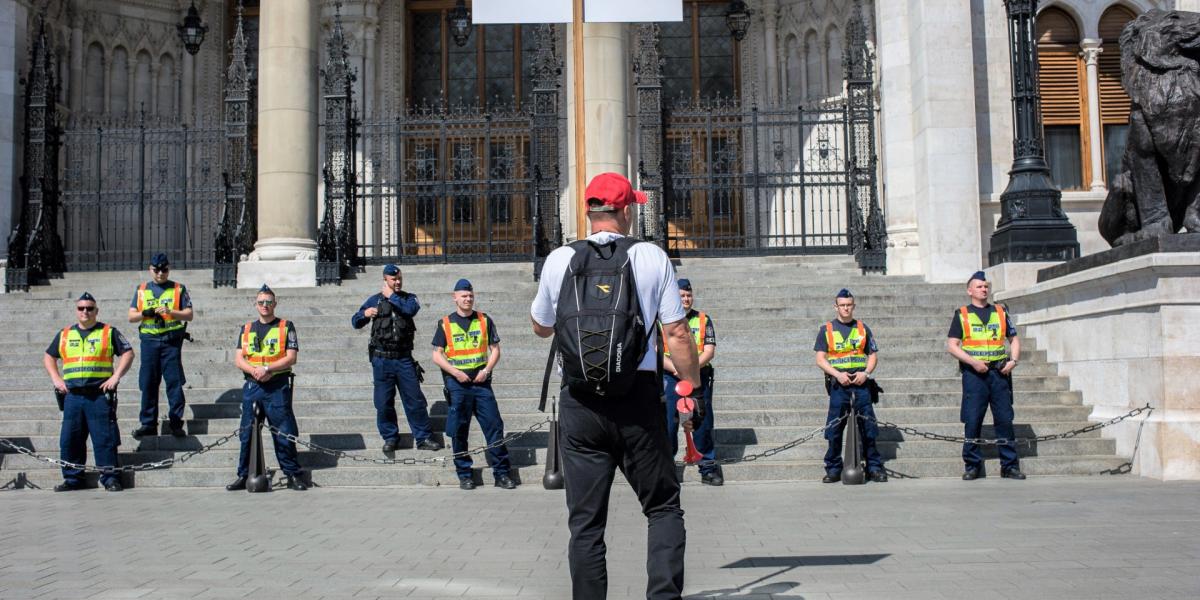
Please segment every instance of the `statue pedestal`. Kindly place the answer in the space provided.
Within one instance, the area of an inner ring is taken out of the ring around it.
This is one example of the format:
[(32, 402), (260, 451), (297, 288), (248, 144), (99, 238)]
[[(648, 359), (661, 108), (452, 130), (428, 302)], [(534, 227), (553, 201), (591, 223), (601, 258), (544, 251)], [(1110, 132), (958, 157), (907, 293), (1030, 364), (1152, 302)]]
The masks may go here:
[(1103, 430), (1103, 436), (1116, 439), (1118, 454), (1132, 457), (1133, 473), (1164, 480), (1188, 479), (1200, 481), (1200, 343), (1200, 246), (1200, 233), (1147, 240), (1039, 270), (1037, 284), (996, 293), (996, 301), (1006, 303), (1015, 313), (1025, 335), (1033, 337), (1070, 380), (1072, 389), (1082, 392), (1085, 404), (1092, 406), (1091, 420), (1106, 420), (1148, 403), (1156, 409), (1143, 425), (1138, 417)]

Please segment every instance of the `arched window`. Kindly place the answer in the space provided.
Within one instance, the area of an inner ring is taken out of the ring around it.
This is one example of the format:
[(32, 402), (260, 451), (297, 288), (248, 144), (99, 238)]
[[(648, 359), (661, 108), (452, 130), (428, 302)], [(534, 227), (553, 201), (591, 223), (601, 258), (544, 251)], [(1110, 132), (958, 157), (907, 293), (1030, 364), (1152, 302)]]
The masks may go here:
[(122, 47), (117, 47), (112, 54), (112, 63), (109, 68), (110, 76), (109, 98), (110, 96), (109, 113), (115, 115), (126, 115), (130, 111), (128, 91), (129, 71), (129, 61), (127, 51)]
[(798, 103), (804, 96), (802, 61), (799, 39), (790, 33), (785, 40), (785, 69), (784, 96), (789, 103)]
[(157, 115), (162, 116), (174, 116), (176, 112), (175, 104), (176, 100), (175, 95), (176, 91), (174, 58), (169, 54), (165, 54), (161, 57), (157, 77)]
[(148, 52), (142, 51), (137, 54), (137, 60), (134, 72), (134, 85), (135, 95), (134, 102), (131, 108), (135, 116), (144, 110), (149, 114), (153, 113), (155, 109), (151, 102), (151, 89), (154, 84), (151, 73), (151, 58)]
[(727, 4), (708, 0), (684, 0), (682, 21), (660, 23), (660, 45), (663, 61), (663, 102), (674, 103), (680, 100), (696, 100), (715, 97), (729, 98), (738, 95), (738, 44), (729, 34), (724, 15)]
[(824, 62), (821, 55), (819, 38), (814, 30), (806, 33), (804, 46), (806, 81), (806, 97), (811, 100), (821, 97), (825, 88), (822, 73), (824, 69)]
[(98, 114), (104, 112), (104, 50), (98, 43), (93, 43), (87, 48), (85, 59), (84, 101), (83, 106), (84, 111), (89, 113)]
[(1085, 102), (1082, 83), (1085, 79), (1082, 62), (1079, 56), (1080, 36), (1076, 22), (1065, 12), (1056, 8), (1048, 8), (1037, 15), (1039, 69), (1038, 73), (1044, 126), (1046, 158), (1055, 181), (1062, 190), (1082, 190), (1087, 176), (1083, 170), (1090, 165), (1082, 160), (1087, 143), (1084, 134), (1083, 118)]
[(828, 92), (830, 96), (840, 96), (843, 91), (843, 81), (842, 60), (843, 48), (841, 35), (836, 27), (830, 29), (827, 34), (827, 54), (826, 58), (827, 66), (827, 72)]
[(1134, 13), (1123, 6), (1115, 5), (1103, 13), (1099, 25), (1099, 34), (1103, 43), (1098, 62), (1098, 81), (1106, 182), (1110, 182), (1119, 170), (1127, 136), (1131, 102), (1122, 85), (1120, 35), (1127, 24), (1135, 18)]

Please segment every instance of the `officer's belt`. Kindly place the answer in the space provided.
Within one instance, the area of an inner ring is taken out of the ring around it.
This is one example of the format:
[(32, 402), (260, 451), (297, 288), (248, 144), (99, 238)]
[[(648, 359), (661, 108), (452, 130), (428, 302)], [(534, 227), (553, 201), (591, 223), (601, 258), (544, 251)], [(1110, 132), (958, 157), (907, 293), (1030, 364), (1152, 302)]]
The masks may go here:
[(98, 384), (90, 386), (68, 387), (68, 393), (71, 394), (83, 396), (96, 396), (104, 394), (104, 392)]
[(383, 359), (394, 359), (411, 358), (413, 352), (409, 351), (387, 351), (375, 349), (371, 349), (371, 356)]

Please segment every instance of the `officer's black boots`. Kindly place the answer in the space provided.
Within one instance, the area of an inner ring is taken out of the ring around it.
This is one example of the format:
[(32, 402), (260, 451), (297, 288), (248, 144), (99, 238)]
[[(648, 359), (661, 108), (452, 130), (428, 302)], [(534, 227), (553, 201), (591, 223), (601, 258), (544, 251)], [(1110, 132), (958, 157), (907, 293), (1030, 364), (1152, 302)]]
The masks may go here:
[(104, 485), (104, 489), (109, 492), (119, 492), (124, 490), (122, 484), (118, 481), (113, 481)]
[(880, 483), (884, 483), (888, 481), (888, 478), (886, 472), (882, 470), (876, 470), (868, 474), (868, 479), (873, 482)]
[(963, 481), (971, 481), (977, 479), (979, 476), (979, 471), (975, 469), (966, 469), (962, 477)]
[(247, 482), (247, 477), (239, 476), (231, 483), (226, 486), (226, 491), (234, 491), (245, 490)]
[(722, 486), (724, 482), (723, 477), (718, 473), (709, 473), (700, 475), (702, 484), (713, 486)]
[(308, 489), (302, 480), (299, 474), (294, 475), (286, 475), (287, 487), (289, 489), (297, 491), (304, 491)]
[(835, 473), (827, 473), (822, 479), (822, 483), (834, 483), (840, 481), (841, 477), (840, 471)]
[(495, 478), (495, 487), (499, 487), (505, 489), (514, 489), (519, 486), (512, 478), (507, 475), (502, 475)]
[(477, 487), (473, 479), (464, 477), (459, 479), (459, 485), (460, 489), (465, 490), (473, 490)]
[(186, 433), (182, 424), (176, 426), (170, 426), (170, 435), (177, 438), (181, 438), (186, 437)]
[(1019, 469), (1015, 467), (1006, 471), (1002, 471), (1001, 476), (1002, 478), (1006, 478), (1018, 480), (1023, 480), (1027, 478)]
[(398, 444), (398, 440), (393, 439), (384, 442), (382, 449), (383, 453), (389, 453), (394, 452), (397, 448)]
[(84, 485), (73, 485), (65, 482), (57, 485), (53, 488), (54, 492), (62, 492), (75, 491), (84, 489)]
[(416, 443), (416, 448), (422, 450), (437, 451), (442, 449), (444, 445), (431, 438), (430, 439), (422, 440)]
[(152, 425), (144, 425), (136, 429), (132, 434), (132, 438), (139, 439), (148, 436), (156, 436), (158, 432), (157, 427)]

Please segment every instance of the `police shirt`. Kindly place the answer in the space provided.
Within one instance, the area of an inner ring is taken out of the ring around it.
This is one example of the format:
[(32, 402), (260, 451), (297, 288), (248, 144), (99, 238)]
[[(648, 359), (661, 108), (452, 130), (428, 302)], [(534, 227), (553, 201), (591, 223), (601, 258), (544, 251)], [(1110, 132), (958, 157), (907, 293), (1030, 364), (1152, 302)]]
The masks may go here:
[[(702, 335), (701, 346), (716, 345), (715, 327), (713, 319), (711, 315), (707, 315), (705, 330)], [(688, 311), (685, 317), (685, 321), (689, 321), (694, 318), (698, 318), (700, 312), (693, 308)], [(711, 363), (710, 363), (701, 368), (702, 371), (710, 372), (714, 369)], [(702, 348), (697, 350), (699, 355), (702, 351)]]
[[(982, 323), (986, 324), (990, 320), (992, 315), (995, 311), (994, 305), (988, 304), (982, 308), (977, 307), (972, 304), (967, 304), (968, 313), (974, 314)], [(960, 312), (956, 310), (953, 315), (947, 336), (949, 338), (963, 340), (963, 332)], [(1006, 331), (1004, 337), (1007, 339), (1017, 336), (1017, 332), (1014, 314), (1005, 308), (1005, 312), (1007, 324)], [(969, 368), (966, 364), (960, 362), (960, 368), (965, 369)]]
[[(452, 323), (456, 324), (465, 331), (469, 331), (472, 324), (477, 318), (477, 311), (473, 311), (469, 317), (463, 317), (456, 312), (449, 314)], [(446, 349), (447, 342), (441, 320), (439, 318), (434, 327), (434, 333), (431, 344), (436, 348)], [(499, 344), (501, 340), (497, 332), (494, 319), (488, 316), (487, 323), (487, 337), (489, 346)], [(473, 378), (483, 367), (463, 371), (467, 376)]]
[[(114, 373), (116, 366), (115, 357), (122, 355), (132, 349), (129, 343), (119, 330), (114, 327), (110, 329), (110, 344), (114, 351)], [(98, 386), (104, 382), (107, 378), (88, 378), (84, 379), (76, 379), (66, 382), (69, 388), (91, 387)], [(46, 350), (46, 354), (56, 359), (62, 358), (59, 352), (60, 340), (63, 331), (59, 330)], [(97, 328), (103, 328), (106, 324), (98, 322), (91, 328), (83, 329), (77, 324), (72, 327), (79, 333), (81, 338), (86, 338), (88, 334)]]
[[(834, 331), (841, 336), (843, 340), (848, 339), (852, 331), (856, 329), (858, 321), (854, 318), (848, 323), (844, 323), (836, 319), (832, 321)], [(819, 329), (817, 335), (813, 350), (817, 352), (829, 352), (826, 328), (823, 324)], [(863, 324), (866, 340), (864, 351), (868, 356), (877, 353), (877, 347), (875, 339), (872, 332), (869, 327)], [(852, 370), (847, 372), (856, 372)]]
[[(393, 294), (387, 299), (392, 305), (397, 313), (403, 316), (414, 317), (421, 309), (417, 295), (402, 291)], [(364, 312), (370, 308), (377, 308), (385, 298), (381, 292), (369, 297), (352, 317), (352, 326), (356, 329), (360, 329), (371, 322), (371, 318), (365, 316)]]
[[(152, 281), (147, 282), (146, 290), (150, 292), (156, 297), (173, 288), (176, 283), (168, 279), (162, 286)], [(180, 284), (180, 310), (194, 307), (193, 306), (190, 295), (185, 285)], [(136, 290), (129, 308), (137, 309), (140, 290)], [(139, 337), (152, 339), (159, 338), (167, 334), (157, 335), (144, 333), (140, 333)]]
[[(262, 340), (272, 330), (278, 327), (279, 318), (275, 318), (270, 322), (266, 324), (257, 319), (252, 322), (251, 330), (255, 335), (255, 340)], [(298, 341), (295, 325), (293, 321), (289, 320), (286, 327), (286, 350), (299, 350)], [(242, 343), (243, 328), (239, 328), (237, 332), (237, 342), (236, 349), (242, 349)]]

